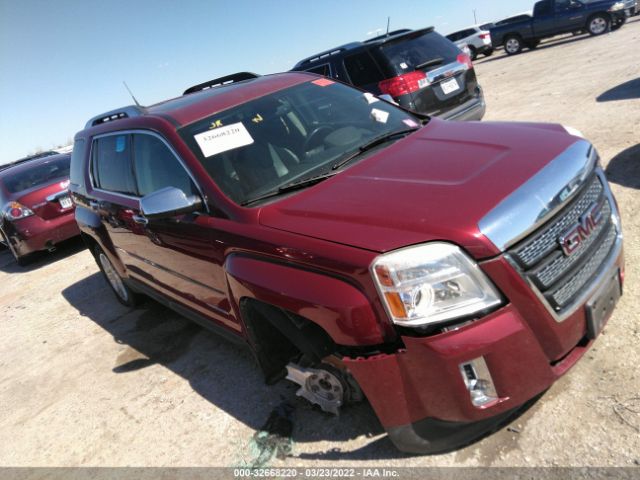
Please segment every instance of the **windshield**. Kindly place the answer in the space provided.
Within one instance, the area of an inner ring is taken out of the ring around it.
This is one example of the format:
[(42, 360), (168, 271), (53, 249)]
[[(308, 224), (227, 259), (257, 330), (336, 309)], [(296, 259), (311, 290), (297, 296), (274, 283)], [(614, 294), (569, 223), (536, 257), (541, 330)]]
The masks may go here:
[(333, 167), (371, 141), (387, 134), (418, 127), (420, 123), (416, 117), (367, 93), (324, 78), (314, 80), (279, 91), (216, 114), (182, 128), (179, 133), (213, 179), (225, 194), (238, 204), (246, 204), (270, 192), (276, 192), (295, 182), (300, 182), (331, 172)]
[(422, 69), (422, 65), (428, 64), (430, 68), (436, 68), (439, 66), (455, 62), (460, 51), (451, 41), (446, 39), (436, 32), (428, 32), (417, 36), (410, 35), (404, 36), (400, 39), (387, 43), (382, 47), (382, 51), (396, 73), (400, 74), (417, 69)]
[(70, 156), (66, 156), (61, 158), (50, 160), (12, 174), (5, 174), (3, 180), (5, 187), (9, 193), (17, 193), (31, 189), (35, 187), (47, 185), (55, 181), (69, 177), (70, 163)]

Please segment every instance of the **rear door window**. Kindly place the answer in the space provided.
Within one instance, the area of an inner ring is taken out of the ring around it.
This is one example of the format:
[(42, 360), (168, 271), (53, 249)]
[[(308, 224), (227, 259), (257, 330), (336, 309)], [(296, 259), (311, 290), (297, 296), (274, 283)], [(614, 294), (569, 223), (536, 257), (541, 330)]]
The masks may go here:
[(534, 16), (539, 16), (550, 15), (552, 12), (552, 5), (550, 0), (544, 0), (535, 4), (534, 11)]
[(407, 35), (395, 41), (390, 42), (382, 46), (382, 52), (390, 64), (393, 70), (399, 74), (418, 69), (425, 63), (429, 64), (428, 69), (438, 68), (440, 66), (455, 62), (460, 50), (450, 41), (446, 39), (436, 32), (430, 32)]
[(154, 135), (146, 134), (133, 134), (134, 164), (138, 194), (143, 196), (166, 187), (174, 187), (180, 189), (187, 195), (198, 195), (198, 191), (189, 175), (176, 156), (162, 140)]
[(131, 139), (129, 134), (119, 134), (97, 138), (94, 142), (92, 152), (92, 166), (93, 182), (96, 187), (107, 191), (129, 195), (136, 195), (136, 189), (131, 166)]
[(363, 52), (345, 57), (344, 62), (345, 67), (353, 85), (360, 87), (372, 84), (376, 84), (385, 78), (377, 64), (368, 52)]

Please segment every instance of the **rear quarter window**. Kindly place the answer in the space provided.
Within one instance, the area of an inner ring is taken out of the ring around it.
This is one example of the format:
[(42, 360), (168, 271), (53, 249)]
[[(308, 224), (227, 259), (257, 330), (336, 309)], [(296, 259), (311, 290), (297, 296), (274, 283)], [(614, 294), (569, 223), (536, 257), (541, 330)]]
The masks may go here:
[(330, 65), (327, 63), (328, 64), (319, 65), (312, 68), (305, 70), (308, 72), (328, 77), (332, 76), (331, 75)]
[(360, 87), (361, 86), (377, 83), (385, 79), (383, 74), (375, 61), (368, 52), (363, 52), (345, 57), (344, 62), (345, 67), (353, 85)]

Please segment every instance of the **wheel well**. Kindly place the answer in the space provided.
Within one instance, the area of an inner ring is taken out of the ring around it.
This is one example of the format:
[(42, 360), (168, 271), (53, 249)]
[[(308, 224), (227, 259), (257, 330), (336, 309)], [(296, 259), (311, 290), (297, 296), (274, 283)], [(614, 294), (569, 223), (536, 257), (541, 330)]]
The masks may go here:
[(240, 312), (245, 325), (252, 350), (263, 372), (268, 383), (272, 383), (283, 377), (286, 373), (286, 365), (293, 359), (303, 354), (309, 362), (316, 363), (337, 350), (337, 346), (328, 334), (319, 326), (306, 318), (276, 306), (253, 299), (243, 298), (240, 302)]
[(80, 235), (85, 245), (90, 252), (95, 258), (95, 246), (97, 245), (97, 241), (92, 237), (84, 232), (80, 232)]
[(610, 23), (611, 21), (611, 17), (609, 13), (607, 12), (602, 11), (600, 12), (596, 12), (589, 16), (586, 23), (586, 28), (588, 29), (589, 24), (593, 18), (597, 16), (601, 16), (606, 18)]

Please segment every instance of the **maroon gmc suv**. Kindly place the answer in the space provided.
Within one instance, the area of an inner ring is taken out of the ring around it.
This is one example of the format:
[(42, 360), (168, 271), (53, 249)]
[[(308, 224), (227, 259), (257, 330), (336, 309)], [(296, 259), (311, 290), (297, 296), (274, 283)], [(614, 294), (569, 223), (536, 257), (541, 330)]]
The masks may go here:
[(395, 445), (404, 452), (437, 453), (466, 444), (506, 421), (574, 365), (599, 335), (621, 294), (624, 275), (621, 227), (617, 207), (593, 146), (572, 129), (558, 125), (478, 122), (460, 123), (419, 116), (342, 83), (307, 73), (287, 73), (259, 77), (243, 74), (201, 84), (183, 96), (148, 107), (129, 106), (94, 117), (75, 138), (70, 186), (82, 235), (120, 302), (133, 306), (141, 293), (150, 296), (203, 325), (249, 346), (269, 383), (286, 378), (300, 385), (297, 394), (331, 413), (366, 397)]

